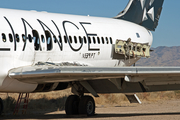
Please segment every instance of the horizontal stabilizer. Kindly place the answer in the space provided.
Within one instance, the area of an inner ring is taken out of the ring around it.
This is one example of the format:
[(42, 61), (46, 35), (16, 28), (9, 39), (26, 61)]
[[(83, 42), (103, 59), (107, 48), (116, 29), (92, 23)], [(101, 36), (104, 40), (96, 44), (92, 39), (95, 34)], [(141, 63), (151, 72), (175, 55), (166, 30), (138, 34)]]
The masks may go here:
[(126, 94), (126, 96), (130, 103), (137, 103), (141, 104), (141, 102), (139, 98), (138, 98), (136, 94)]

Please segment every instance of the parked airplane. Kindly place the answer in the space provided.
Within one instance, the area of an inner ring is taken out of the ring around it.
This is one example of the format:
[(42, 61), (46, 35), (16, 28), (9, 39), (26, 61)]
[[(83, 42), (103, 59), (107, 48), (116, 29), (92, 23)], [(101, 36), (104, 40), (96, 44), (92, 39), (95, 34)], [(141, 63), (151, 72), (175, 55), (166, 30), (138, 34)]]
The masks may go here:
[[(74, 95), (69, 96), (66, 101), (65, 110), (67, 115), (81, 114), (94, 115), (95, 113), (95, 104), (94, 99), (90, 96), (85, 95), (85, 93), (90, 93), (97, 98), (99, 93), (124, 93), (131, 102), (140, 102), (136, 95), (133, 93), (142, 92), (162, 91), (171, 90), (180, 90), (180, 67), (130, 67), (142, 57), (150, 57), (150, 49), (153, 39), (151, 32), (157, 27), (164, 0), (130, 0), (125, 9), (113, 18), (102, 18), (86, 16), (82, 16), (58, 14), (43, 12), (2, 9), (0, 9), (0, 33), (2, 36), (0, 39), (0, 92), (13, 93), (27, 93), (44, 92), (60, 90), (71, 88)], [(3, 109), (3, 104), (1, 99), (0, 106), (0, 113)]]

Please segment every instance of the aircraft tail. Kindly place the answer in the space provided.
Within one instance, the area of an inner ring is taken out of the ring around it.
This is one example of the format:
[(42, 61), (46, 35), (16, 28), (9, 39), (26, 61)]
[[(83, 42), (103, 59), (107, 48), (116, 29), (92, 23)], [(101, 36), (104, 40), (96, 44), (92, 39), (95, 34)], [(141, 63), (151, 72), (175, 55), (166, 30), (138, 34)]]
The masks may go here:
[(121, 19), (136, 23), (137, 24), (138, 24), (145, 27), (146, 28), (152, 31), (155, 31), (156, 26), (157, 27), (160, 16), (162, 9), (162, 7), (164, 0), (129, 0), (129, 2), (124, 10), (118, 14), (118, 15), (113, 18), (117, 19)]

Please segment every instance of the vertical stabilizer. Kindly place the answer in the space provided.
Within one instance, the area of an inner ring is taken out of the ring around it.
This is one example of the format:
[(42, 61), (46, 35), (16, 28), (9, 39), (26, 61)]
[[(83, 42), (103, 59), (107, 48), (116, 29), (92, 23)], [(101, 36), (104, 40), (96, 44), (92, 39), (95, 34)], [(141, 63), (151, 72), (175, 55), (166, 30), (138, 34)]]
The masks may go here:
[(132, 22), (133, 22), (140, 25), (145, 27), (150, 30), (155, 31), (156, 26), (157, 27), (161, 12), (162, 8), (162, 7), (164, 0), (129, 0), (129, 2), (125, 9), (121, 12), (115, 17), (113, 18), (126, 20)]

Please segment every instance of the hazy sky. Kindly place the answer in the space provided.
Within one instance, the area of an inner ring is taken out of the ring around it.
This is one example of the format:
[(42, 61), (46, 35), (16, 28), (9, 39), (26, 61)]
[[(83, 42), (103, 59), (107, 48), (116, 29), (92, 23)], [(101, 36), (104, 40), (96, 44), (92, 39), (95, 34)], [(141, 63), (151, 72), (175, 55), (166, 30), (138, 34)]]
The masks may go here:
[[(113, 17), (115, 16), (124, 9), (127, 4), (129, 0), (1, 0), (0, 7), (1, 8), (19, 9), (24, 10), (32, 10), (43, 11), (59, 13), (71, 14), (84, 15), (96, 16), (103, 17)], [(163, 46), (180, 46), (180, 0), (164, 0), (163, 10), (160, 19), (159, 24), (155, 32), (152, 32), (154, 36), (154, 41), (152, 47)]]

